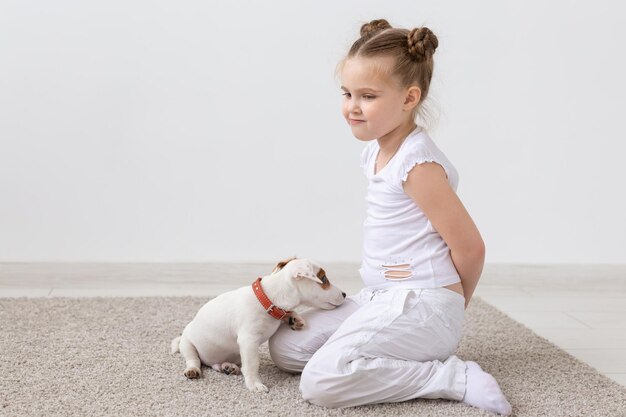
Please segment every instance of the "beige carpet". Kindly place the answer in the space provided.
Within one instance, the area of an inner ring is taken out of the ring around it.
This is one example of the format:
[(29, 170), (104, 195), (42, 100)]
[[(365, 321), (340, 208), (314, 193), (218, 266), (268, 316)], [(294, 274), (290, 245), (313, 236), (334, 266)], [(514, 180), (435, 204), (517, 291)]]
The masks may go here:
[[(266, 345), (262, 346), (261, 377), (270, 389), (268, 394), (252, 394), (245, 389), (241, 376), (228, 376), (205, 369), (203, 379), (191, 381), (182, 376), (183, 362), (180, 355), (169, 355), (170, 340), (179, 334), (205, 300), (201, 298), (135, 298), (31, 299), (0, 299), (0, 416), (128, 416), (450, 416), (472, 416), (491, 415), (460, 403), (440, 400), (415, 400), (403, 403), (377, 405), (330, 411), (302, 401), (297, 390), (299, 376), (281, 372), (271, 363)], [(475, 360), (496, 377), (518, 416), (626, 416), (626, 390), (485, 303), (475, 298), (467, 312), (464, 337), (457, 353), (462, 359)]]

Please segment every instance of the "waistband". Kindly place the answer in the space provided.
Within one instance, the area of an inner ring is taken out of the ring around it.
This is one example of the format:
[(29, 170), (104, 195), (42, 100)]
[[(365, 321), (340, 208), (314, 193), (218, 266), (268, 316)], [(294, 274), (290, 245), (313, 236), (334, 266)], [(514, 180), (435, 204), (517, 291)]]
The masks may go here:
[(378, 295), (389, 294), (400, 291), (406, 291), (404, 292), (414, 291), (417, 295), (425, 297), (433, 297), (442, 301), (457, 302), (462, 301), (465, 305), (465, 298), (460, 294), (444, 287), (430, 288), (420, 288), (400, 286), (392, 286), (394, 287), (380, 288), (374, 288), (366, 287), (361, 290), (361, 296), (363, 297), (363, 301), (371, 300)]

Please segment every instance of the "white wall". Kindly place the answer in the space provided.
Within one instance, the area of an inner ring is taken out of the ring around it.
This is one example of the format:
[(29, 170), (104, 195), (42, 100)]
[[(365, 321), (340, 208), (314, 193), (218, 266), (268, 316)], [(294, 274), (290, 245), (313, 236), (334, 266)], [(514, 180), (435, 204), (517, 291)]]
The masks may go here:
[(365, 186), (357, 161), (363, 144), (354, 139), (340, 114), (340, 93), (333, 68), (356, 37), (361, 23), (380, 16), (401, 27), (428, 25), (439, 38), (431, 97), (441, 116), (430, 134), (460, 170), (459, 194), (482, 232), (488, 248), (488, 262), (525, 262), (626, 263), (625, 139), (622, 113), (626, 107), (623, 7), (616, 2), (475, 2), (361, 1), (189, 1), (119, 0), (98, 1), (0, 1), (0, 261), (272, 261), (294, 253), (326, 261), (359, 261)]

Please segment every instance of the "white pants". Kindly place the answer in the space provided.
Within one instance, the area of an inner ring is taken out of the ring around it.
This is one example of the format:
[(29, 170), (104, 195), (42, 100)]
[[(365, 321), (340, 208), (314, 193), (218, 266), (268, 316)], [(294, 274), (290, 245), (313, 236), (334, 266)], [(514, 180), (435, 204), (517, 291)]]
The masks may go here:
[(333, 310), (309, 310), (302, 314), (306, 324), (303, 330), (295, 331), (283, 324), (269, 341), (270, 356), (279, 368), (292, 372), (301, 372), (300, 390), (304, 399), (314, 404), (332, 408), (401, 401), (417, 398), (436, 398), (462, 400), (465, 394), (466, 378), (466, 364), (453, 355), (461, 338), (464, 315), (464, 296), (445, 288), (427, 289), (407, 289), (373, 290), (365, 288), (358, 293), (348, 297), (341, 306)]

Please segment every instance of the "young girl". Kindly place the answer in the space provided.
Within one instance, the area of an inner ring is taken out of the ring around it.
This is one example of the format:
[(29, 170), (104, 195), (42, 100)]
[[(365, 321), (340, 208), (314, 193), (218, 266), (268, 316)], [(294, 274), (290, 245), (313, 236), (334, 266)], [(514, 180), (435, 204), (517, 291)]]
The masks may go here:
[(364, 226), (363, 258), (360, 273), (366, 287), (335, 310), (311, 310), (302, 314), (307, 326), (297, 333), (283, 325), (269, 341), (270, 355), (279, 368), (301, 374), (300, 390), (304, 399), (314, 404), (335, 408), (422, 398), (439, 398), (456, 400), (503, 415), (511, 414), (511, 408), (494, 378), (474, 362), (461, 360), (453, 355), (461, 338), (464, 310), (471, 298), (481, 273), (484, 261), (484, 244), (476, 227), (455, 192), (458, 181), (456, 170), (415, 119), (421, 103), (427, 97), (433, 69), (433, 54), (438, 45), (437, 37), (426, 27), (411, 30), (392, 28), (386, 20), (376, 20), (362, 26), (361, 35), (340, 65), (343, 96), (343, 114), (357, 140), (369, 141), (362, 154), (361, 165), (369, 182), (367, 194), (368, 211)]

